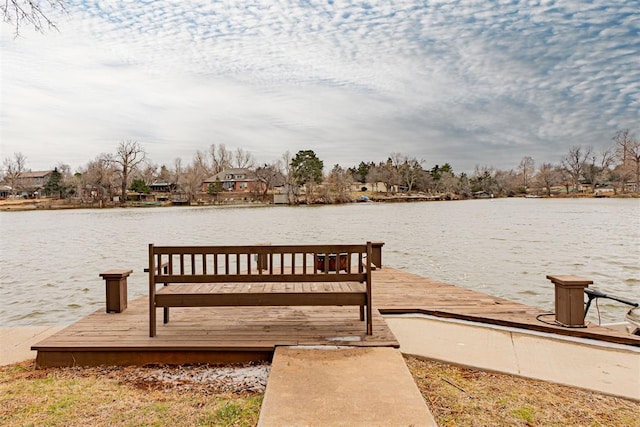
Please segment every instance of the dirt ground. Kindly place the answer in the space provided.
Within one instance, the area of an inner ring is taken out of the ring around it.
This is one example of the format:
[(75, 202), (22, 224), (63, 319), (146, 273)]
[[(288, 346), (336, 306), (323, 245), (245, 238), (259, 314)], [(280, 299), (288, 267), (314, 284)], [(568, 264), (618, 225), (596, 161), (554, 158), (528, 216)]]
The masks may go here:
[(489, 372), (410, 357), (404, 357), (419, 388), (438, 424), (442, 426), (607, 426), (633, 427), (640, 426), (640, 402), (633, 401), (589, 391), (561, 385), (509, 375)]

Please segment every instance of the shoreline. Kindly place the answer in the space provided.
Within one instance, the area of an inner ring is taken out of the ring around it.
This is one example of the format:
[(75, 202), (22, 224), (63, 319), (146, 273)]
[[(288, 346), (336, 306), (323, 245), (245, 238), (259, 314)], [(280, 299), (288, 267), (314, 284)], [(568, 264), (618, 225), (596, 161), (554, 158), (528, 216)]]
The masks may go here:
[[(143, 208), (145, 209), (161, 207), (254, 207), (281, 206), (307, 206), (307, 203), (291, 204), (276, 204), (257, 201), (253, 202), (244, 201), (239, 203), (217, 203), (213, 202), (186, 204), (174, 204), (170, 202), (160, 202), (152, 204), (146, 204), (142, 202), (128, 202), (125, 206), (112, 202), (102, 206), (98, 203), (77, 203), (70, 199), (54, 199), (42, 198), (40, 199), (24, 199), (0, 200), (0, 212), (14, 212), (48, 210), (89, 209)], [(341, 203), (331, 203), (331, 205), (359, 203), (364, 202), (358, 199), (362, 196), (369, 198), (365, 203), (369, 202), (376, 203), (399, 203), (474, 200), (486, 200), (516, 198), (539, 199), (591, 199), (595, 198), (610, 199), (640, 199), (640, 194), (632, 193), (604, 195), (600, 194), (557, 194), (550, 196), (530, 196), (520, 195), (511, 197), (469, 198), (451, 197), (451, 195), (393, 195), (365, 193), (354, 195), (354, 201)], [(328, 203), (314, 203), (309, 206), (322, 206)]]

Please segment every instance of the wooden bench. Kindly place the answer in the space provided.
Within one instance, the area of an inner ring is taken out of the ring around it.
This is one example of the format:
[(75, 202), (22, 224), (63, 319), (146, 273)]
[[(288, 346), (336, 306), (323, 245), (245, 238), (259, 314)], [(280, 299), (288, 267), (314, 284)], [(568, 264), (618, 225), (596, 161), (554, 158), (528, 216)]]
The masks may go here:
[(169, 307), (260, 306), (360, 306), (360, 321), (366, 321), (366, 334), (372, 335), (371, 277), (372, 243), (362, 244), (215, 246), (161, 246), (149, 245), (149, 277), (150, 337), (156, 336), (156, 309), (164, 307), (164, 323), (169, 322)]

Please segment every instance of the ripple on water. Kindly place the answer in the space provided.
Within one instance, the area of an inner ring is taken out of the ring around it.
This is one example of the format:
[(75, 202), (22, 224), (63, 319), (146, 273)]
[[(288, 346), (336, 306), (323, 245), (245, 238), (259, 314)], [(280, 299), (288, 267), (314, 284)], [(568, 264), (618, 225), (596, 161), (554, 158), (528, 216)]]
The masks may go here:
[[(98, 273), (111, 268), (129, 268), (134, 270), (128, 281), (129, 298), (146, 295), (148, 286), (143, 269), (147, 262), (147, 244), (249, 244), (261, 242), (290, 243), (384, 241), (383, 258), (386, 265), (456, 285), (481, 291), (544, 309), (554, 304), (553, 287), (545, 276), (549, 274), (574, 274), (591, 278), (608, 293), (637, 301), (640, 276), (638, 233), (632, 225), (640, 212), (640, 201), (626, 200), (584, 201), (504, 199), (489, 202), (465, 201), (447, 203), (373, 204), (315, 207), (280, 207), (249, 209), (187, 208), (183, 209), (51, 211), (2, 214), (3, 242), (13, 248), (4, 256), (0, 279), (0, 326), (71, 322), (104, 306), (104, 284)], [(607, 303), (601, 311), (603, 319), (620, 321), (625, 311)]]

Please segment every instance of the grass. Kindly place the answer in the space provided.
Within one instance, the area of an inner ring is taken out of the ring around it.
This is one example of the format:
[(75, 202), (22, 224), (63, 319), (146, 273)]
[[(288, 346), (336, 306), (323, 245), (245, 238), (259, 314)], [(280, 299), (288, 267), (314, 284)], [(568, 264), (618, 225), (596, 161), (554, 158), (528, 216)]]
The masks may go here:
[(482, 371), (411, 357), (405, 357), (408, 366), (419, 388), (438, 424), (442, 426), (626, 426), (640, 426), (640, 403), (620, 398), (560, 385), (503, 374)]
[(65, 368), (36, 370), (31, 362), (0, 367), (0, 425), (7, 426), (39, 425), (66, 426), (154, 426), (177, 425), (200, 426), (252, 426), (257, 424), (263, 394), (255, 393), (238, 394), (207, 392), (200, 388), (176, 390), (153, 386), (148, 383), (128, 382), (124, 369), (75, 369)]
[[(211, 388), (180, 384), (168, 385), (141, 379), (140, 371), (148, 368), (58, 368), (36, 369), (32, 361), (0, 367), (0, 426), (42, 425), (91, 426), (253, 426), (257, 424), (263, 393), (223, 393)], [(556, 384), (465, 368), (406, 356), (407, 364), (430, 409), (440, 426), (640, 426), (640, 403)]]

